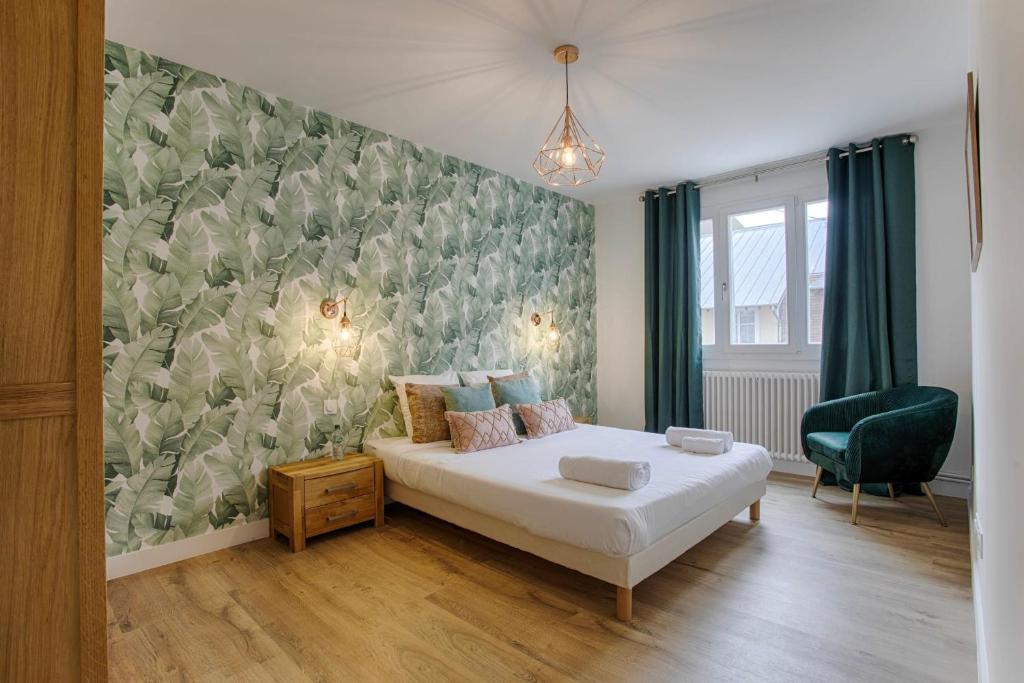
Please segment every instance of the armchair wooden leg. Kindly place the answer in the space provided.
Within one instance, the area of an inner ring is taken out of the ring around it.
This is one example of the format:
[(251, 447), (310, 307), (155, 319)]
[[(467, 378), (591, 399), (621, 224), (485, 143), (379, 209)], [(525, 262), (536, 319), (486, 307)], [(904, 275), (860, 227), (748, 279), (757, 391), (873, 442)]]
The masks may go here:
[(853, 485), (852, 504), (851, 523), (856, 526), (857, 523), (859, 494), (860, 496), (861, 485), (858, 483)]
[(632, 618), (632, 589), (619, 586), (616, 586), (616, 615), (619, 620), (624, 621), (630, 621)]
[(892, 483), (887, 483), (888, 492), (889, 496), (891, 499), (895, 499), (895, 496), (894, 487)]
[(930, 489), (927, 483), (922, 482), (921, 486), (933, 508), (936, 515), (940, 523), (944, 527), (948, 526), (944, 518)]
[(814, 483), (812, 489), (811, 497), (814, 498), (816, 497), (816, 493), (820, 484), (823, 474), (823, 468), (820, 466), (818, 466), (816, 472)]
[(759, 499), (753, 503), (749, 506), (749, 519), (752, 521), (759, 521), (760, 517), (760, 499)]

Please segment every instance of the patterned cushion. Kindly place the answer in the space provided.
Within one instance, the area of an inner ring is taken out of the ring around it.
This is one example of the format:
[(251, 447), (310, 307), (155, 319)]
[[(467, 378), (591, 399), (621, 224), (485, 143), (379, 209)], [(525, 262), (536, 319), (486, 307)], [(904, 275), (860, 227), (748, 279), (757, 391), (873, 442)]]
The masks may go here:
[(444, 385), (407, 383), (405, 387), (411, 416), (412, 430), (410, 437), (414, 443), (424, 443), (447, 440), (451, 438), (449, 427), (444, 415), (446, 409), (444, 396), (441, 390)]
[(513, 423), (511, 409), (507, 404), (491, 410), (472, 412), (446, 412), (445, 416), (450, 426), (453, 448), (460, 453), (466, 453), (520, 443)]
[(450, 371), (437, 375), (389, 375), (389, 380), (394, 384), (402, 416), (406, 434), (411, 437), (412, 431), (411, 414), (409, 408), (405, 385), (409, 383), (447, 385), (457, 385), (459, 381), (455, 371)]
[(516, 407), (519, 415), (525, 425), (527, 435), (532, 439), (574, 429), (576, 425), (568, 405), (564, 398), (560, 398), (537, 404), (521, 404)]

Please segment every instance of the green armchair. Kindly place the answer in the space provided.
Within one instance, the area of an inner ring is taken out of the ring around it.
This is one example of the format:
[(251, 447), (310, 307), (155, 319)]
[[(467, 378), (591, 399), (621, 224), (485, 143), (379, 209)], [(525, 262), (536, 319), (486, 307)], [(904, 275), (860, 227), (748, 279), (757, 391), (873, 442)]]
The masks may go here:
[(829, 472), (839, 481), (852, 485), (853, 493), (851, 522), (857, 524), (857, 506), (862, 483), (887, 484), (890, 497), (895, 497), (893, 483), (920, 483), (942, 525), (947, 525), (928, 486), (941, 468), (947, 456), (954, 436), (959, 399), (954, 392), (939, 387), (917, 386), (902, 386), (897, 388), (861, 394), (820, 403), (808, 409), (802, 418), (801, 437), (805, 457), (818, 466), (811, 496), (815, 497), (824, 472)]

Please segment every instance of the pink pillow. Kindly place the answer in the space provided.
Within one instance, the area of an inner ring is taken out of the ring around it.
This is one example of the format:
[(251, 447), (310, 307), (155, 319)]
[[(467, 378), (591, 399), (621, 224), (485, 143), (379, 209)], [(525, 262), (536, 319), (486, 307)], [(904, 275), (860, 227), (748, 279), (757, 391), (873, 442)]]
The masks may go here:
[(567, 403), (563, 397), (537, 404), (520, 404), (516, 406), (518, 413), (526, 427), (528, 437), (532, 439), (574, 429), (577, 426)]
[(460, 453), (467, 453), (520, 443), (512, 418), (511, 408), (506, 404), (497, 408), (483, 411), (467, 412), (446, 411), (445, 416), (450, 428), (453, 448)]

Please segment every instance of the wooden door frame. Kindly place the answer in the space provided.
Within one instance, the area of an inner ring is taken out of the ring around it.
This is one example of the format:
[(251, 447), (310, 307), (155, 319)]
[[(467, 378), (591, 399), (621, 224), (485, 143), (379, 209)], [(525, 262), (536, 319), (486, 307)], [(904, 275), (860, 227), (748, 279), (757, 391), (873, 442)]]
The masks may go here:
[(77, 0), (76, 134), (75, 237), (75, 313), (77, 498), (79, 519), (79, 623), (81, 680), (86, 681), (105, 681), (107, 677), (106, 588), (103, 456), (102, 273), (102, 220), (104, 105), (104, 0)]

